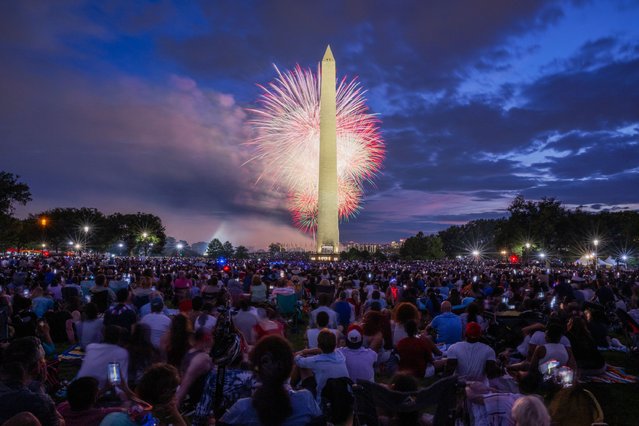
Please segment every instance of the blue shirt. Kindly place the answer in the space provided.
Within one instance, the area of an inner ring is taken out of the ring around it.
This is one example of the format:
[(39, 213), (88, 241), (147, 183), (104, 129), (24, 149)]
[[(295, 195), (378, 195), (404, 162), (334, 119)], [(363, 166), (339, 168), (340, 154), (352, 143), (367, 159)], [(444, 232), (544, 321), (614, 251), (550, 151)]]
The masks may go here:
[[(280, 425), (285, 426), (295, 426), (308, 424), (314, 417), (319, 417), (322, 413), (311, 392), (307, 390), (301, 390), (299, 391), (289, 391), (292, 409), (292, 414)], [(234, 425), (261, 426), (257, 413), (253, 407), (251, 398), (244, 398), (239, 400), (225, 413), (221, 419), (222, 423)]]
[(45, 297), (35, 297), (32, 302), (33, 303), (32, 308), (34, 312), (38, 318), (42, 318), (46, 312), (54, 307), (54, 302), (52, 299)]
[(445, 342), (448, 345), (461, 341), (462, 335), (462, 329), (461, 318), (455, 314), (450, 312), (446, 312), (439, 315), (434, 318), (430, 325), (437, 331), (437, 343)]

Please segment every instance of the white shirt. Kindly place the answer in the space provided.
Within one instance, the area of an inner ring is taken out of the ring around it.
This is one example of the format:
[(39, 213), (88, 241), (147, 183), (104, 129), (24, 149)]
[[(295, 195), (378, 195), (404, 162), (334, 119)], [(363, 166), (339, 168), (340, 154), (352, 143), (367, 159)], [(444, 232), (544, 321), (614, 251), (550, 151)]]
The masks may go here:
[[(536, 345), (538, 346), (546, 344), (545, 332), (543, 331), (536, 331), (532, 336), (529, 342), (530, 345)], [(567, 348), (571, 347), (571, 345), (569, 339), (564, 336), (562, 336), (559, 343), (563, 345)]]
[(85, 356), (79, 371), (76, 377), (93, 377), (99, 381), (99, 386), (102, 390), (106, 385), (108, 381), (108, 364), (111, 362), (119, 362), (122, 380), (125, 384), (128, 376), (128, 366), (129, 356), (127, 350), (117, 345), (102, 343), (92, 343), (87, 345)]
[(329, 317), (328, 328), (337, 329), (337, 313), (329, 307), (325, 306), (321, 306), (310, 312), (312, 313), (310, 314), (311, 322), (310, 326), (316, 326), (316, 317), (319, 312), (326, 312)]
[(152, 312), (141, 319), (139, 323), (147, 325), (150, 329), (150, 338), (151, 342), (156, 349), (159, 349), (161, 340), (165, 333), (167, 333), (170, 327), (171, 323), (171, 319), (163, 313), (156, 313)]
[(350, 379), (354, 382), (360, 379), (374, 382), (374, 365), (379, 355), (374, 351), (370, 349), (361, 347), (358, 349), (351, 349), (347, 347), (341, 347), (336, 350), (340, 352), (345, 356), (347, 370), (348, 370)]
[(487, 361), (496, 361), (496, 356), (495, 351), (489, 346), (480, 342), (471, 343), (466, 341), (463, 341), (452, 344), (447, 351), (447, 359), (457, 359), (456, 374), (465, 379), (470, 380), (483, 381), (485, 378), (485, 366)]

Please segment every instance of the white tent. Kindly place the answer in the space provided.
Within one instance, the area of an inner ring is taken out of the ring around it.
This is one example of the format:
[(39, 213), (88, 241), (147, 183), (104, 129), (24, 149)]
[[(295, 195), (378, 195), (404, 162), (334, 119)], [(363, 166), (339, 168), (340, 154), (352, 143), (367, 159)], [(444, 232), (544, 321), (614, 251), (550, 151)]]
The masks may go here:
[(592, 263), (592, 262), (587, 256), (583, 256), (574, 262), (578, 265), (587, 265)]
[(617, 265), (617, 260), (609, 256), (606, 260), (605, 258), (605, 262), (608, 264), (615, 266)]

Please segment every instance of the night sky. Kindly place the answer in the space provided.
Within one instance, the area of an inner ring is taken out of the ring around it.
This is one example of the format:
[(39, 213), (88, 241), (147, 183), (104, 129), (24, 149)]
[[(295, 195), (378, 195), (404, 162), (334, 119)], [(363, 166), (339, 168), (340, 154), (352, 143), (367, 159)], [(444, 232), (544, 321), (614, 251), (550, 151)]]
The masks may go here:
[(266, 84), (276, 76), (273, 67), (316, 67), (329, 42), (336, 58), (338, 75), (358, 76), (367, 93), (371, 111), (378, 114), (388, 153), (375, 185), (367, 186), (361, 214), (341, 227), (341, 240), (385, 242), (422, 231), (431, 232), (474, 219), (501, 217), (517, 193), (529, 198), (556, 197), (570, 207), (582, 206), (594, 210), (639, 209), (639, 1), (364, 1), (134, 1), (45, 1), (7, 0), (0, 2), (0, 169), (20, 175), (31, 187), (33, 201), (17, 211), (21, 217), (53, 207), (95, 207), (107, 213), (145, 211), (161, 216), (170, 235), (193, 243), (214, 237), (259, 248), (273, 241), (302, 242), (309, 239), (293, 227), (284, 195), (255, 180), (265, 171), (259, 162), (243, 163), (253, 155), (245, 143), (252, 135), (247, 108), (254, 107), (260, 91), (256, 84)]

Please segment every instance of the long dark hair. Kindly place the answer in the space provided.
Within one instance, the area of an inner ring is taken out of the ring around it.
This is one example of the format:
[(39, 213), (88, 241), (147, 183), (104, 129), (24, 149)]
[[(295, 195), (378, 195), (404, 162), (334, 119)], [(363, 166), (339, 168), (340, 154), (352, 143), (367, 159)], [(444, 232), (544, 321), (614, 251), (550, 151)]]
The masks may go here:
[(189, 319), (186, 316), (179, 314), (172, 319), (170, 330), (170, 337), (167, 352), (167, 362), (179, 369), (183, 358), (190, 348), (190, 339), (192, 332)]
[(479, 311), (479, 307), (476, 303), (472, 302), (474, 303), (469, 304), (466, 310), (467, 314), (467, 322), (478, 322), (477, 319)]
[(290, 344), (283, 337), (276, 335), (269, 335), (258, 341), (251, 355), (251, 360), (257, 375), (262, 385), (255, 390), (252, 400), (252, 404), (262, 425), (269, 426), (277, 426), (283, 423), (292, 413), (292, 406), (288, 392), (284, 385), (289, 378), (293, 365), (293, 354)]

